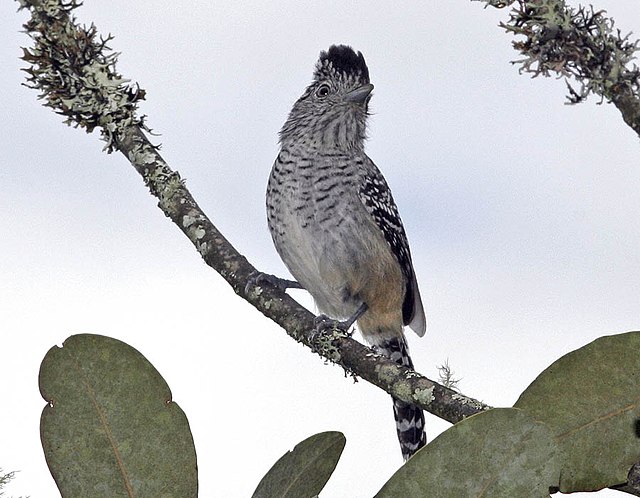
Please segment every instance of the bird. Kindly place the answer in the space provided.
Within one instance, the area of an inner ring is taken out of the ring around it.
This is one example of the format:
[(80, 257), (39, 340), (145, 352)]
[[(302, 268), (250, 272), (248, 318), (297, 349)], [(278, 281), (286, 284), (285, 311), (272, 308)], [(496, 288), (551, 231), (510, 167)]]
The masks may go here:
[[(312, 82), (294, 104), (279, 134), (280, 149), (271, 171), (267, 185), (266, 204), (268, 226), (277, 252), (295, 280), (290, 286), (301, 287), (310, 293), (320, 313), (350, 325), (356, 322), (363, 338), (375, 351), (397, 363), (414, 369), (403, 330), (406, 324), (421, 337), (425, 333), (426, 319), (405, 230), (389, 187), (381, 172), (364, 151), (367, 132), (368, 107), (373, 88), (364, 56), (347, 45), (331, 45), (328, 51), (321, 51), (314, 70)], [(393, 398), (397, 434), (405, 462), (426, 443), (422, 408)]]

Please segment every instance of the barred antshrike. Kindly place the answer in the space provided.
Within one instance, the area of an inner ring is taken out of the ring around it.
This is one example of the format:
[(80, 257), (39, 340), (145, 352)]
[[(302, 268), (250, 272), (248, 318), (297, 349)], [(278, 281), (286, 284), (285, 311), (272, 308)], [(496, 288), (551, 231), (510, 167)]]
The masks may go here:
[[(339, 45), (322, 52), (316, 65), (313, 80), (294, 105), (280, 133), (281, 148), (270, 175), (266, 199), (269, 226), (276, 249), (298, 283), (312, 295), (320, 311), (334, 318), (356, 321), (365, 340), (379, 352), (397, 363), (413, 368), (402, 328), (408, 324), (420, 337), (425, 333), (426, 322), (406, 235), (395, 203), (384, 177), (364, 151), (368, 105), (373, 87), (363, 55), (347, 46)], [(394, 399), (394, 414), (403, 457), (407, 459), (426, 442), (423, 412), (419, 407)]]

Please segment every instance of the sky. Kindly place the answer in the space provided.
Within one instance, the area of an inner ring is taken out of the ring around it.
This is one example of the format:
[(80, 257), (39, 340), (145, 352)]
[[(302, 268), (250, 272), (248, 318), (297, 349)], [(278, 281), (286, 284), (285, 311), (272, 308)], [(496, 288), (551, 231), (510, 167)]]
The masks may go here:
[[(101, 33), (116, 36), (109, 46), (121, 53), (118, 71), (148, 91), (141, 108), (165, 159), (180, 172), (198, 203), (227, 238), (261, 271), (287, 276), (266, 229), (263, 192), (278, 148), (277, 135), (291, 106), (310, 81), (318, 53), (333, 43), (348, 43), (365, 54), (374, 86), (367, 152), (385, 174), (403, 218), (428, 319), (427, 334), (421, 339), (407, 330), (416, 369), (436, 379), (439, 365), (449, 361), (463, 393), (495, 406), (511, 406), (534, 378), (555, 359), (601, 336), (640, 329), (640, 142), (615, 108), (592, 99), (579, 106), (566, 106), (564, 81), (518, 75), (510, 37), (497, 26), (508, 14), (470, 1), (409, 1), (392, 8), (387, 3), (326, 0), (322, 2), (136, 2), (87, 0), (75, 13), (82, 23), (95, 23)], [(143, 353), (167, 380), (175, 400), (187, 414), (197, 448), (201, 497), (249, 497), (263, 475), (282, 454), (313, 433), (342, 430), (348, 445), (322, 497), (372, 497), (402, 463), (388, 395), (363, 381), (355, 383), (293, 340), (230, 290), (158, 208), (137, 174), (121, 154), (104, 154), (98, 135), (67, 127), (24, 86), (20, 47), (30, 45), (20, 26), (28, 17), (13, 1), (0, 3), (0, 112), (0, 310), (2, 403), (0, 413), (0, 468), (19, 471), (6, 494), (45, 498), (59, 496), (44, 459), (39, 440), (39, 416), (45, 404), (36, 385), (39, 366), (48, 349), (76, 333), (102, 334), (123, 340)], [(640, 31), (640, 3), (600, 0), (594, 5), (611, 13), (623, 33)], [(450, 425), (428, 414), (427, 430), (430, 440)], [(301, 290), (292, 294), (311, 309), (314, 304)], [(596, 496), (619, 496), (610, 490)]]

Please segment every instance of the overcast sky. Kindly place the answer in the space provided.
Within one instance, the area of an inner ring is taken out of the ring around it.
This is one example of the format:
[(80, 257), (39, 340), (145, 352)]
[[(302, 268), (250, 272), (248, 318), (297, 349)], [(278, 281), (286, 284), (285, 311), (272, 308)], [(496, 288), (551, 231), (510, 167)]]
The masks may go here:
[[(408, 331), (413, 360), (418, 371), (436, 379), (438, 366), (448, 359), (464, 393), (496, 406), (510, 406), (540, 371), (562, 355), (604, 335), (640, 329), (640, 142), (615, 108), (592, 99), (580, 106), (566, 106), (564, 81), (523, 76), (508, 61), (519, 58), (499, 24), (508, 14), (467, 1), (402, 2), (402, 8), (381, 2), (236, 2), (88, 1), (75, 13), (84, 24), (94, 22), (101, 33), (116, 35), (110, 46), (121, 53), (119, 71), (148, 91), (142, 108), (169, 164), (181, 173), (200, 205), (231, 242), (260, 270), (286, 275), (268, 235), (264, 210), (264, 189), (277, 148), (277, 134), (291, 106), (309, 82), (318, 52), (333, 43), (347, 43), (364, 53), (375, 88), (367, 150), (391, 185), (408, 233), (429, 324), (422, 340)], [(371, 497), (401, 464), (389, 396), (365, 382), (355, 383), (293, 340), (237, 296), (215, 272), (205, 266), (190, 243), (157, 208), (139, 176), (120, 154), (105, 155), (98, 136), (67, 127), (24, 86), (20, 47), (30, 43), (20, 31), (27, 13), (16, 13), (17, 2), (0, 3), (1, 124), (0, 213), (0, 376), (3, 394), (0, 415), (0, 468), (20, 471), (7, 494), (46, 498), (58, 495), (41, 450), (38, 428), (43, 404), (37, 385), (38, 366), (49, 348), (76, 333), (97, 333), (121, 339), (141, 351), (163, 375), (190, 421), (198, 456), (201, 496), (247, 497), (271, 465), (294, 444), (319, 431), (341, 430), (348, 446), (322, 497)], [(607, 9), (623, 32), (640, 32), (640, 3), (600, 0), (595, 7)], [(430, 440), (449, 425), (429, 415), (426, 426)]]

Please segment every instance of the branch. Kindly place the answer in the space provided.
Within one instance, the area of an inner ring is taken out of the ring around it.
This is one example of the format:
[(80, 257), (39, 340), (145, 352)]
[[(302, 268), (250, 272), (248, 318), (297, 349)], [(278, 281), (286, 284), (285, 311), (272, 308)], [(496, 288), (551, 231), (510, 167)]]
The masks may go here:
[[(619, 29), (614, 29), (614, 20), (605, 17), (606, 11), (594, 11), (593, 7), (580, 7), (576, 9), (567, 6), (564, 0), (471, 0), (485, 2), (489, 5), (499, 8), (514, 4), (507, 22), (499, 25), (508, 32), (525, 39), (512, 42), (514, 47), (524, 57), (511, 63), (520, 64), (520, 73), (530, 73), (532, 77), (556, 75), (565, 78), (569, 93), (567, 97), (569, 105), (583, 102), (591, 93), (600, 96), (600, 103), (606, 101), (614, 104), (620, 111), (625, 122), (640, 136), (640, 69), (632, 62), (638, 49), (638, 41), (629, 41), (630, 34), (623, 36)], [(571, 86), (570, 80), (576, 81), (577, 86)]]
[(403, 401), (412, 403), (452, 423), (491, 407), (458, 393), (383, 357), (350, 337), (346, 332), (336, 327), (333, 331), (310, 339), (309, 332), (314, 329), (314, 316), (284, 292), (269, 286), (255, 286), (246, 291), (247, 283), (257, 271), (224, 237), (201, 210), (186, 187), (178, 172), (171, 169), (145, 135), (148, 130), (142, 119), (136, 117), (137, 103), (146, 95), (137, 85), (133, 86), (116, 71), (117, 54), (110, 51), (107, 43), (112, 37), (98, 40), (95, 26), (81, 27), (70, 13), (81, 4), (76, 0), (18, 0), (23, 8), (29, 8), (32, 18), (23, 26), (36, 45), (31, 49), (24, 49), (23, 59), (29, 63), (27, 86), (38, 90), (46, 105), (65, 117), (65, 123), (92, 132), (96, 127), (100, 130), (107, 152), (121, 151), (143, 178), (151, 193), (159, 199), (158, 206), (180, 229), (193, 244), (205, 262), (219, 273), (240, 297), (244, 298), (265, 315), (284, 328), (291, 337), (311, 348), (327, 360), (339, 364), (351, 375), (361, 377)]

